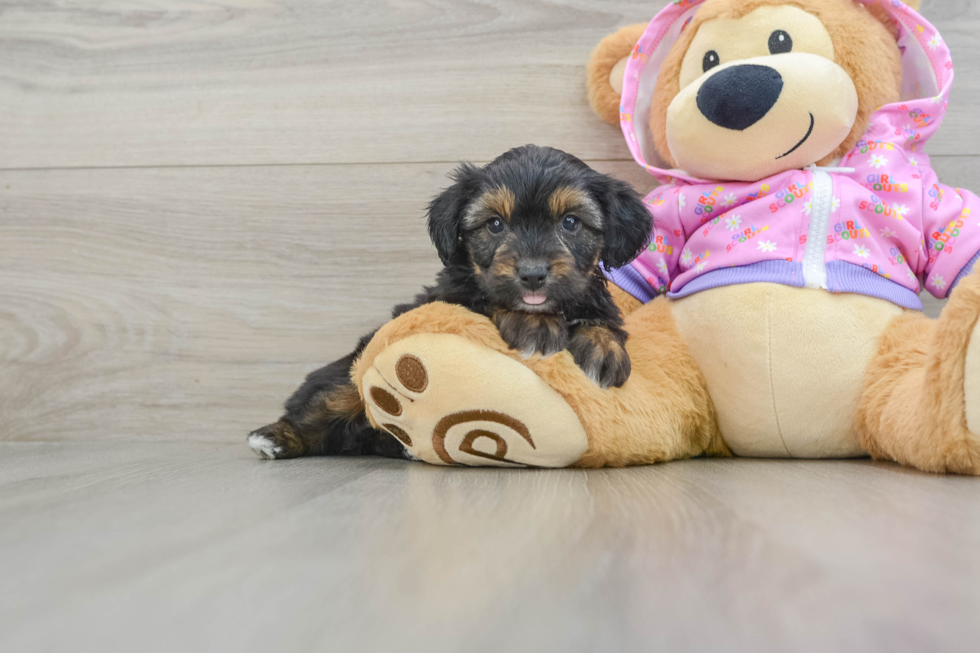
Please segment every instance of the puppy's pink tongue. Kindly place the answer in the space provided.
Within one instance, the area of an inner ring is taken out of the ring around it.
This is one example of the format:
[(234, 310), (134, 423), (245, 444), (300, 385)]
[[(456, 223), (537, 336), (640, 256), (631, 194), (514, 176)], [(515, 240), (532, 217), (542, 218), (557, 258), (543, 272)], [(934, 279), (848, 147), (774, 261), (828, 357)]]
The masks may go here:
[(538, 305), (542, 304), (547, 300), (546, 295), (542, 294), (528, 293), (523, 296), (523, 300), (526, 304), (533, 305)]

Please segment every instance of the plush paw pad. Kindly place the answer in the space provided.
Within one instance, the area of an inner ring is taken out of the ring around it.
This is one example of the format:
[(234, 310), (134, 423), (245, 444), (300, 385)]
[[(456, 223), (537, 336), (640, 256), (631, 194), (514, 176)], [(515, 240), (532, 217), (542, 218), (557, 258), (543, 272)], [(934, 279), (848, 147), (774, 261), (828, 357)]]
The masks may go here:
[(443, 334), (419, 334), (394, 343), (374, 359), (373, 367), (364, 374), (362, 388), (368, 411), (380, 427), (397, 439), (416, 457), (433, 464), (563, 467), (576, 462), (587, 449), (587, 438), (577, 417), (563, 398), (528, 368), (507, 356), (477, 345), (459, 336)]

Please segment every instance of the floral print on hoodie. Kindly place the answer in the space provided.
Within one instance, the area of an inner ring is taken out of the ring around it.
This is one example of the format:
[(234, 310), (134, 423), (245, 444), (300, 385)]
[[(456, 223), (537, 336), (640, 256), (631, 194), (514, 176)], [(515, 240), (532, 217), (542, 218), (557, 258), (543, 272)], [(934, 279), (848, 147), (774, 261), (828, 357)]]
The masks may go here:
[[(949, 51), (934, 26), (898, 0), (880, 2), (898, 20), (904, 69), (903, 96), (913, 98), (884, 106), (874, 114), (862, 139), (835, 167), (823, 173), (818, 169), (790, 170), (754, 183), (706, 181), (648, 163), (658, 161), (642, 120), (634, 121), (633, 116), (649, 116), (650, 91), (661, 61), (702, 0), (675, 0), (652, 21), (637, 45), (625, 73), (621, 123), (634, 158), (664, 184), (645, 198), (656, 224), (647, 248), (629, 265), (606, 273), (617, 285), (645, 302), (662, 293), (677, 299), (702, 290), (739, 283), (773, 282), (800, 287), (822, 287), (834, 293), (852, 292), (883, 298), (905, 308), (922, 309), (917, 294), (923, 288), (942, 299), (971, 268), (980, 251), (980, 198), (970, 192), (941, 184), (921, 148), (941, 125), (954, 75)], [(814, 193), (815, 175), (829, 174), (833, 194), (817, 199)], [(806, 255), (816, 239), (826, 239), (822, 262)]]

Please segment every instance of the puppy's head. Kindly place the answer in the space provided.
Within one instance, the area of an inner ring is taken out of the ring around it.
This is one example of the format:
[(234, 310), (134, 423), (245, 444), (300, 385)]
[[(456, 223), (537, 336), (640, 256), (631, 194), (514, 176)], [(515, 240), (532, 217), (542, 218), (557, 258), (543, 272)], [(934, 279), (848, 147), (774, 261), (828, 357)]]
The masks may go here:
[(511, 150), (481, 169), (466, 163), (453, 173), (454, 184), (429, 205), (429, 233), (445, 265), (467, 267), (493, 303), (503, 309), (537, 312), (556, 312), (581, 300), (602, 259), (607, 267), (617, 268), (631, 261), (645, 245), (651, 231), (651, 216), (637, 193), (627, 184), (596, 172), (577, 158), (555, 149), (526, 146)]

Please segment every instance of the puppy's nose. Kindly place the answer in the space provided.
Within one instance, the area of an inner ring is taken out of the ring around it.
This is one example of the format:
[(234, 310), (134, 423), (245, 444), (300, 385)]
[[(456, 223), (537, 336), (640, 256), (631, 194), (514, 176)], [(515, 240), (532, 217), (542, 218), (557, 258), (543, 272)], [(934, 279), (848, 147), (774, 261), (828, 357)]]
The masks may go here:
[(702, 114), (711, 122), (726, 129), (741, 131), (755, 124), (765, 116), (777, 102), (783, 87), (783, 81), (779, 72), (771, 67), (753, 64), (744, 64), (728, 68), (717, 73), (704, 82), (697, 94), (697, 105)]
[(541, 263), (532, 263), (530, 264), (520, 264), (518, 271), (519, 277), (523, 286), (530, 290), (535, 290), (543, 286), (549, 273), (548, 267)]

